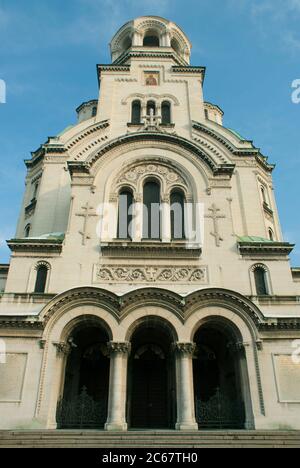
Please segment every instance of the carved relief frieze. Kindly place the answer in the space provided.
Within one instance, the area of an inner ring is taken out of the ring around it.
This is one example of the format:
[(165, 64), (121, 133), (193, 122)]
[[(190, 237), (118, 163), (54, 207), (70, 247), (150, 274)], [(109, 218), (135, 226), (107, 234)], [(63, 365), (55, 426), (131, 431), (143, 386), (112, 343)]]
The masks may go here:
[(137, 265), (97, 265), (94, 281), (97, 283), (116, 282), (118, 283), (122, 282), (139, 283), (187, 283), (208, 284), (208, 271), (206, 266), (192, 266), (182, 267), (162, 266), (158, 267), (150, 266), (146, 267)]

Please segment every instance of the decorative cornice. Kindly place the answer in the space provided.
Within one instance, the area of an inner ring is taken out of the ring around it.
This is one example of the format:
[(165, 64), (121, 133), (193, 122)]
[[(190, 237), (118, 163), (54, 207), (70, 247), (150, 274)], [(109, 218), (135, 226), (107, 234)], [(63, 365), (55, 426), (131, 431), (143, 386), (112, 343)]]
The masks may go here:
[(294, 244), (278, 242), (238, 242), (239, 253), (243, 256), (265, 256), (269, 257), (280, 256), (288, 256), (293, 250), (295, 246)]
[(0, 274), (7, 274), (9, 270), (10, 264), (0, 264)]
[(185, 74), (185, 75), (189, 74), (198, 75), (196, 74), (201, 75), (202, 79), (203, 83), (204, 82), (206, 71), (206, 67), (198, 66), (174, 66), (172, 68), (172, 72), (174, 73), (181, 74)]
[(36, 319), (31, 320), (27, 317), (13, 316), (15, 317), (4, 316), (0, 316), (0, 329), (20, 329), (43, 330), (44, 328), (44, 324)]
[(46, 155), (61, 154), (66, 153), (66, 149), (63, 144), (59, 142), (57, 137), (49, 137), (46, 143), (40, 147), (37, 151), (32, 152), (32, 159), (30, 160), (25, 160), (25, 164), (29, 170), (30, 169), (31, 169), (37, 165)]
[[(198, 131), (206, 134), (210, 136), (219, 142), (229, 150), (233, 155), (238, 156), (251, 156), (255, 157), (257, 162), (268, 172), (272, 172), (276, 165), (272, 165), (267, 162), (267, 158), (262, 155), (259, 149), (254, 147), (250, 148), (238, 148), (231, 143), (230, 141), (214, 130), (198, 122), (193, 122), (193, 128)], [(253, 142), (248, 141), (249, 144)]]
[(143, 257), (151, 258), (155, 257), (166, 258), (200, 258), (203, 249), (197, 244), (191, 245), (186, 242), (157, 242), (157, 243), (149, 241), (135, 242), (123, 240), (114, 240), (116, 241), (105, 243), (101, 243), (101, 250), (104, 256), (109, 257), (121, 258), (130, 257)]
[(29, 252), (50, 253), (48, 252), (55, 253), (61, 253), (62, 251), (64, 241), (61, 239), (56, 240), (46, 239), (36, 239), (28, 238), (26, 239), (16, 239), (8, 240), (7, 243), (8, 246), (12, 252)]
[(93, 154), (85, 165), (83, 163), (82, 168), (87, 170), (86, 164), (89, 164), (90, 168), (106, 153), (115, 147), (127, 144), (127, 143), (145, 141), (165, 142), (177, 145), (194, 154), (208, 166), (215, 176), (227, 176), (231, 177), (235, 168), (235, 164), (217, 164), (212, 157), (203, 151), (197, 144), (177, 135), (167, 133), (149, 132), (142, 131), (121, 136), (118, 138), (111, 141)]
[(171, 59), (180, 67), (182, 66), (186, 68), (187, 64), (184, 59), (179, 56), (173, 49), (166, 50), (161, 48), (145, 49), (145, 47), (136, 47), (127, 50), (115, 61), (112, 67), (116, 65), (120, 66), (125, 63), (129, 60), (133, 58), (146, 58), (155, 59), (160, 58), (167, 59)]

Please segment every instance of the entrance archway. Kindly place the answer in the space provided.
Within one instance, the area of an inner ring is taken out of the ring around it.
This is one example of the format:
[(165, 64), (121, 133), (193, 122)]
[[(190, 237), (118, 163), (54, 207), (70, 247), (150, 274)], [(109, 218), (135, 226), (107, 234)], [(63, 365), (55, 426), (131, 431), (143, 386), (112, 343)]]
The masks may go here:
[(65, 429), (103, 429), (107, 419), (108, 405), (109, 375), (110, 363), (107, 346), (109, 338), (107, 333), (99, 324), (84, 322), (74, 329), (68, 340), (70, 351), (66, 364), (63, 396), (58, 405), (57, 416), (57, 420), (58, 428)]
[(197, 346), (193, 366), (196, 419), (200, 429), (244, 429), (246, 420), (245, 399), (242, 378), (242, 367), (245, 361), (244, 348), (236, 330), (224, 320), (212, 319), (200, 327), (196, 333), (194, 340)]
[(166, 326), (155, 319), (148, 319), (145, 323), (141, 323), (133, 334), (131, 339), (132, 349), (128, 370), (129, 374), (128, 383), (128, 419), (130, 428), (135, 429), (167, 429), (174, 428), (176, 419), (176, 398), (175, 365), (174, 353), (172, 351), (172, 345), (174, 338), (171, 332)]

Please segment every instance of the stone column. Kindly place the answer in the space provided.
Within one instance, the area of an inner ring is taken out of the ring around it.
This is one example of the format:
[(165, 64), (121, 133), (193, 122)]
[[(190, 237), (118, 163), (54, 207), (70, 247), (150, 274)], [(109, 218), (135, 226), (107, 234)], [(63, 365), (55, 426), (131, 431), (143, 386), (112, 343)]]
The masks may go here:
[(194, 431), (198, 431), (198, 425), (195, 418), (194, 389), (192, 359), (196, 346), (194, 343), (176, 343), (175, 345), (176, 355), (176, 366), (177, 372), (176, 376), (177, 380), (177, 418), (176, 430)]
[(126, 406), (127, 384), (127, 376), (128, 358), (131, 345), (127, 342), (117, 343), (119, 342), (110, 342), (108, 345), (110, 353), (110, 374), (109, 391), (108, 414), (108, 419), (104, 430), (111, 431), (126, 431), (128, 427), (126, 420)]
[(165, 242), (170, 242), (171, 240), (171, 214), (170, 199), (169, 195), (166, 195), (162, 197), (161, 204), (161, 220), (162, 226), (161, 230), (162, 232), (162, 241)]

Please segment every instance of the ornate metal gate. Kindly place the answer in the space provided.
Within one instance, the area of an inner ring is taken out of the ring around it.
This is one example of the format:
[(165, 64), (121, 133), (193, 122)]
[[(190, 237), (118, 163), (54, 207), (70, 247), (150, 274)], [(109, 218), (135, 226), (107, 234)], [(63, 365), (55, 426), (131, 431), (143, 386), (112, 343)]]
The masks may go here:
[(100, 429), (104, 427), (107, 417), (107, 405), (106, 401), (94, 401), (94, 399), (88, 395), (86, 387), (83, 387), (82, 392), (75, 398), (71, 400), (64, 399), (59, 402), (57, 410), (57, 419), (58, 429)]
[(244, 429), (245, 423), (245, 411), (244, 404), (240, 401), (236, 400), (232, 400), (222, 393), (219, 388), (216, 393), (209, 401), (205, 402), (198, 399), (196, 401), (196, 419), (199, 425), (199, 428), (208, 429)]

